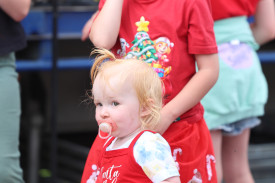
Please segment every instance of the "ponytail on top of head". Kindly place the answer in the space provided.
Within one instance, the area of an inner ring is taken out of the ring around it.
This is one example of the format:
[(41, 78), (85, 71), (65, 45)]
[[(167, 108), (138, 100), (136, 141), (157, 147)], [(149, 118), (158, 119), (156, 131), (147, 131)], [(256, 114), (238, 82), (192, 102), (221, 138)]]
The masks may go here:
[(94, 55), (98, 55), (95, 58), (95, 60), (91, 69), (90, 74), (91, 79), (92, 83), (93, 84), (96, 77), (99, 69), (102, 63), (107, 60), (111, 60), (115, 61), (116, 59), (115, 55), (113, 53), (106, 49), (102, 48), (96, 48), (91, 52), (90, 56)]

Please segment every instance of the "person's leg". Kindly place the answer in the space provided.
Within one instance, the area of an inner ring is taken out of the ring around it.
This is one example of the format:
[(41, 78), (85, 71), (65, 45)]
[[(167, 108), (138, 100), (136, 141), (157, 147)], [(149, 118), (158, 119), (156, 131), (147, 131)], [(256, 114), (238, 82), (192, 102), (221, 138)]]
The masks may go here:
[(254, 183), (254, 182), (250, 169), (248, 159), (248, 149), (250, 133), (250, 129), (245, 129), (242, 133), (236, 136), (224, 136), (223, 138), (222, 157), (223, 171), (224, 179), (226, 183)]
[(222, 135), (221, 130), (211, 130), (210, 132), (213, 145), (215, 155), (216, 163), (216, 170), (217, 178), (217, 182), (220, 183), (222, 182), (222, 161), (221, 154), (222, 156), (221, 152), (222, 146), (221, 147), (222, 143)]
[[(9, 65), (8, 63), (14, 63), (13, 55), (9, 55), (5, 57), (0, 57), (0, 61), (2, 65), (0, 68), (0, 182), (7, 183), (23, 183), (22, 172), (20, 165), (19, 139), (20, 116), (21, 112), (20, 107), (20, 101), (19, 84), (17, 80), (17, 74), (12, 64)], [(5, 67), (4, 62), (7, 63)]]

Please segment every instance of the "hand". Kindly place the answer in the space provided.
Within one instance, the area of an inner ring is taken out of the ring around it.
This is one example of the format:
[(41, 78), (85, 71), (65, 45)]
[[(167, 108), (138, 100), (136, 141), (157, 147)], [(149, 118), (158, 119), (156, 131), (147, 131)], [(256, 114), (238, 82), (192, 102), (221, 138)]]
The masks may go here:
[(174, 120), (172, 116), (170, 115), (173, 113), (168, 112), (170, 111), (165, 110), (165, 106), (161, 111), (161, 119), (159, 123), (159, 124), (155, 130), (157, 132), (161, 134), (162, 135), (169, 127), (173, 122)]

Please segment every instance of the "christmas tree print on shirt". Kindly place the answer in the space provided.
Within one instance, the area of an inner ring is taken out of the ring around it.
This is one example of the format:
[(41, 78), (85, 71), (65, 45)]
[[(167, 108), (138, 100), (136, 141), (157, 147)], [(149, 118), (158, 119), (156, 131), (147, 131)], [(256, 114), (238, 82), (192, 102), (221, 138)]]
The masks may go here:
[[(169, 78), (169, 74), (171, 73), (172, 68), (169, 63), (168, 55), (170, 54), (171, 50), (174, 45), (167, 37), (159, 37), (152, 41), (149, 35), (149, 30), (148, 25), (149, 27), (150, 22), (145, 20), (144, 16), (141, 16), (140, 20), (134, 24), (137, 26), (137, 32), (131, 45), (122, 37), (120, 39), (121, 49), (117, 50), (117, 54), (127, 59), (134, 58), (143, 61), (147, 63), (156, 71), (158, 75), (161, 79), (165, 87), (163, 88), (164, 98), (166, 101), (173, 91), (171, 82)], [(127, 53), (126, 51), (129, 46), (131, 51)]]
[[(161, 58), (165, 57), (166, 58), (165, 62), (168, 62), (167, 56), (167, 52), (163, 54), (163, 52), (159, 52), (156, 50), (156, 46), (155, 41), (151, 41), (149, 34), (147, 33), (149, 30), (148, 25), (149, 27), (149, 21), (146, 21), (144, 17), (142, 15), (139, 22), (136, 22), (137, 30), (137, 32), (133, 41), (132, 42), (133, 45), (130, 52), (128, 52), (126, 58), (133, 58), (141, 60), (149, 64), (158, 74), (160, 78), (166, 77), (171, 71), (171, 66), (165, 66), (164, 65), (164, 60)], [(174, 44), (170, 44), (170, 42), (168, 38), (163, 38), (163, 40), (165, 40), (169, 41), (169, 49)], [(167, 63), (165, 63), (165, 65), (167, 65)], [(157, 40), (160, 39), (159, 37)]]
[(144, 61), (148, 63), (152, 63), (153, 61), (157, 61), (158, 57), (154, 55), (156, 52), (155, 48), (153, 47), (154, 43), (150, 38), (148, 33), (147, 33), (149, 29), (148, 28), (149, 22), (147, 21), (145, 21), (144, 17), (141, 17), (140, 22), (136, 22), (137, 27), (138, 25), (137, 34), (136, 33), (135, 38), (132, 42), (133, 46), (131, 48), (132, 51), (129, 52), (127, 57), (139, 59)]

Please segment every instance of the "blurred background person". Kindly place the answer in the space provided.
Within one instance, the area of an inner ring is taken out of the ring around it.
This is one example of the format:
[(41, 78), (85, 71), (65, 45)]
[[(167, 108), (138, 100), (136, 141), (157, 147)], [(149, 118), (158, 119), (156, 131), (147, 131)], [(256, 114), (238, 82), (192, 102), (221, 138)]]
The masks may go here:
[[(214, 29), (219, 51), (220, 73), (217, 83), (203, 99), (202, 103), (205, 109), (205, 119), (210, 130), (216, 158), (216, 167), (218, 182), (221, 183), (223, 178), (226, 183), (253, 183), (254, 181), (249, 167), (248, 156), (248, 150), (250, 133), (250, 129), (260, 124), (260, 119), (257, 117), (264, 115), (264, 107), (267, 101), (268, 95), (268, 88), (266, 80), (261, 68), (261, 64), (256, 52), (259, 46), (273, 39), (275, 35), (275, 27), (274, 0), (233, 0), (229, 1), (217, 0), (211, 0), (213, 16), (215, 22)], [(254, 21), (251, 25), (246, 19), (254, 14)]]
[(18, 78), (15, 68), (15, 52), (25, 47), (26, 45), (26, 40), (24, 31), (20, 24), (20, 21), (25, 18), (28, 13), (30, 8), (31, 0), (1, 0), (0, 3), (0, 148), (0, 183), (23, 183), (23, 177), (22, 170), (20, 166), (19, 138), (20, 118), (21, 111), (20, 106), (20, 96)]

